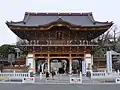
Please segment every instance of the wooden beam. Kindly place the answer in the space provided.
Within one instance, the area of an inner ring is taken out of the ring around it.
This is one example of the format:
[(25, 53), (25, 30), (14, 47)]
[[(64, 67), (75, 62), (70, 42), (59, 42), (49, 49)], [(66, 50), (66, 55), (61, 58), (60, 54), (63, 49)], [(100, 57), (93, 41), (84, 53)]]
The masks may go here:
[[(29, 26), (31, 27), (27, 26), (12, 26), (12, 24), (9, 28), (13, 30), (34, 30), (32, 31), (39, 30), (49, 30), (52, 28), (50, 27), (57, 26), (57, 23), (56, 25), (52, 25), (44, 27), (40, 26), (42, 27), (38, 27), (34, 26), (34, 27)], [(93, 26), (89, 27), (90, 26), (78, 27), (70, 27), (69, 26), (70, 30), (79, 31), (85, 31), (98, 30), (105, 30), (109, 29), (111, 25), (107, 25), (109, 26), (95, 26), (97, 27)], [(68, 27), (67, 25), (66, 27)], [(65, 25), (64, 24), (64, 26), (65, 26)]]
[(33, 52), (33, 54), (89, 54), (89, 52)]

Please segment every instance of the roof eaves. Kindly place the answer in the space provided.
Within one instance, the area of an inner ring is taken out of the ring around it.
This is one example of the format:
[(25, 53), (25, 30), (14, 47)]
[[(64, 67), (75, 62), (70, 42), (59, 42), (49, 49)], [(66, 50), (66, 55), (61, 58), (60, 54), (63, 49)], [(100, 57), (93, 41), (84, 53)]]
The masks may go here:
[(11, 22), (6, 21), (5, 23), (8, 25), (16, 24), (23, 23), (23, 21), (19, 21), (17, 22), (9, 21)]
[(93, 13), (89, 14), (88, 13), (88, 17), (92, 22), (93, 24), (97, 24), (96, 23), (92, 14)]
[(30, 14), (29, 13), (24, 15), (23, 24), (27, 24), (26, 23), (28, 19)]
[(106, 22), (95, 21), (96, 23), (105, 24), (114, 24), (113, 21), (110, 22), (106, 21)]
[(104, 22), (96, 21), (95, 20), (92, 13), (90, 14), (88, 14), (89, 19), (93, 22), (93, 24), (99, 23), (102, 24), (107, 24), (111, 25), (115, 23), (111, 22), (107, 22), (109, 21)]

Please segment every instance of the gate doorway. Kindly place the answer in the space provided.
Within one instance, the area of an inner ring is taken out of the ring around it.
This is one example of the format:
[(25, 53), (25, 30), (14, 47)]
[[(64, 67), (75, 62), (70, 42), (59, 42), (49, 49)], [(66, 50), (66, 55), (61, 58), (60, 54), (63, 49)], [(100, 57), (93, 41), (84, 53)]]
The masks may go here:
[(54, 58), (50, 59), (50, 71), (53, 70), (54, 70), (58, 73), (60, 74), (69, 73), (69, 60), (66, 58)]
[(36, 73), (39, 74), (40, 72), (44, 73), (44, 71), (47, 67), (47, 62), (46, 58), (38, 58), (38, 60), (37, 58), (35, 62), (36, 66), (35, 64), (36, 68)]
[[(62, 73), (60, 74), (67, 73), (67, 75), (70, 71), (69, 72), (70, 68), (69, 70), (70, 67), (70, 64), (69, 59), (65, 58), (51, 58), (49, 64), (50, 62), (50, 73), (53, 69), (54, 70), (58, 73)], [(36, 66), (35, 64), (36, 68), (36, 73), (39, 74), (40, 72), (45, 73), (45, 72), (48, 68), (48, 63), (46, 58), (39, 58), (37, 59), (36, 60)], [(80, 58), (73, 58), (72, 61), (72, 65), (71, 63), (72, 69), (72, 73), (75, 74), (79, 74), (81, 70), (82, 73), (82, 61), (84, 61)]]
[(78, 73), (82, 72), (82, 59), (80, 58), (75, 58), (73, 59), (72, 60), (72, 73), (75, 74), (80, 74)]

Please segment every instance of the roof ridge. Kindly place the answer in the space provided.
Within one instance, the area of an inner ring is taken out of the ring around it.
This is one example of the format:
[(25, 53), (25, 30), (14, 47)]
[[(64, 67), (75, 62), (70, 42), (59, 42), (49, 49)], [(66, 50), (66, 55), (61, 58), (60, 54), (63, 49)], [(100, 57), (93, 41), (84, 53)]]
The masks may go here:
[(61, 12), (56, 13), (58, 12), (25, 12), (25, 16), (26, 15), (30, 14), (28, 15), (38, 16), (44, 16), (42, 15), (47, 16), (61, 16), (59, 15), (64, 16), (87, 16), (92, 14), (92, 12), (85, 13), (71, 12), (68, 13), (67, 11), (67, 13), (63, 12), (65, 13)]

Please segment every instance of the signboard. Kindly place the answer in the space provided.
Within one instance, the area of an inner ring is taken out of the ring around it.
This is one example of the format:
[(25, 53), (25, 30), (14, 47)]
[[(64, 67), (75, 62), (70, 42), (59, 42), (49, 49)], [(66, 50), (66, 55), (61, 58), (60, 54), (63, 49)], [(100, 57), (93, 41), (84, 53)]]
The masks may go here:
[(120, 78), (116, 78), (116, 83), (119, 83), (120, 85)]
[(23, 83), (35, 83), (35, 78), (33, 77), (27, 77), (23, 78)]
[(91, 54), (86, 54), (85, 57), (87, 58), (91, 58)]
[(8, 57), (8, 62), (11, 62), (9, 63), (14, 62), (15, 58), (15, 54), (9, 54)]
[(78, 78), (72, 77), (70, 79), (70, 83), (73, 84), (81, 84), (82, 82), (82, 78)]
[(27, 58), (28, 57), (31, 58), (35, 56), (32, 54), (28, 54)]
[(112, 56), (111, 51), (107, 51), (107, 55), (106, 53), (107, 57), (106, 55), (107, 59), (107, 72), (110, 73), (112, 72)]
[(61, 68), (62, 67), (62, 63), (60, 62), (51, 62), (51, 67), (57, 68)]
[(0, 76), (0, 80), (5, 80), (10, 78), (7, 76)]
[(82, 61), (82, 74), (86, 74), (86, 62), (84, 61)]

